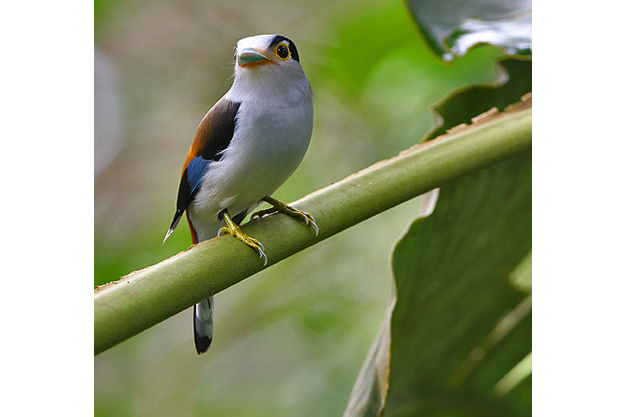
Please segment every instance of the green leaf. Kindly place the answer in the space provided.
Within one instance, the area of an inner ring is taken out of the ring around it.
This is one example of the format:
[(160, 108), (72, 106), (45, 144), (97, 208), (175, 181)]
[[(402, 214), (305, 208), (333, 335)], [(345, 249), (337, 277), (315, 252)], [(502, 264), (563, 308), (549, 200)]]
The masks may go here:
[[(399, 305), (393, 315), (393, 321), (385, 321), (357, 380), (344, 416), (380, 415), (383, 410), (394, 410), (400, 415), (482, 415), (506, 409), (511, 415), (523, 415), (530, 407), (530, 368), (529, 364), (530, 340), (531, 272), (532, 258), (530, 254), (530, 154), (521, 162), (510, 161), (447, 184), (442, 189), (442, 197), (431, 219), (417, 220), (394, 254), (394, 270), (398, 286)], [(439, 123), (423, 140), (428, 140), (466, 125), (486, 123), (492, 116), (483, 113), (531, 106), (531, 62), (508, 59), (499, 63), (501, 78), (495, 85), (475, 85), (459, 90), (435, 106)], [(456, 369), (446, 369), (435, 386), (420, 387), (418, 381), (423, 371), (419, 366), (448, 365), (447, 359), (457, 360)], [(478, 278), (493, 286), (493, 304), (482, 302), (490, 294), (479, 285), (472, 288), (478, 292), (474, 298), (465, 288)], [(406, 332), (405, 326), (413, 326), (414, 314), (408, 310), (419, 304), (430, 316), (422, 318), (418, 328)], [(441, 326), (454, 325), (455, 315), (460, 315), (464, 328), (442, 336)], [(514, 251), (503, 258), (500, 250), (509, 236), (513, 239)], [(420, 290), (412, 287), (419, 280), (432, 289), (424, 301)], [(406, 350), (402, 341), (413, 347), (426, 343), (417, 353), (424, 356), (416, 362), (416, 352)], [(491, 375), (480, 381), (482, 392), (473, 385), (472, 378), (481, 373)], [(490, 320), (483, 322), (482, 333), (468, 334), (486, 315)], [(456, 303), (464, 308), (452, 309), (452, 316), (446, 317), (446, 308)], [(418, 364), (416, 369), (395, 363), (405, 361)], [(387, 380), (390, 367), (398, 370)], [(390, 310), (396, 302), (395, 295), (390, 302)], [(505, 358), (493, 360), (487, 354)], [(437, 287), (447, 280), (446, 288)], [(407, 267), (413, 270), (407, 279)], [(513, 234), (508, 227), (517, 227)], [(507, 345), (512, 345), (510, 357)], [(424, 223), (426, 232), (420, 231)]]
[(509, 280), (518, 265), (525, 259), (531, 247), (531, 152), (452, 182), (441, 189), (437, 207), (430, 217), (415, 222), (396, 248), (393, 259), (393, 267), (397, 288), (397, 301), (391, 323), (391, 364), (386, 416), (441, 416), (530, 415), (529, 381), (527, 377), (501, 381), (531, 352), (531, 297), (513, 288)]
[(408, 7), (423, 34), (434, 51), (445, 61), (451, 61), (454, 57), (463, 56), (474, 46), (480, 44), (489, 44), (497, 47), (512, 56), (530, 59), (532, 54), (532, 2), (528, 0), (521, 1), (507, 0), (475, 0), (470, 2), (462, 0), (407, 0)]

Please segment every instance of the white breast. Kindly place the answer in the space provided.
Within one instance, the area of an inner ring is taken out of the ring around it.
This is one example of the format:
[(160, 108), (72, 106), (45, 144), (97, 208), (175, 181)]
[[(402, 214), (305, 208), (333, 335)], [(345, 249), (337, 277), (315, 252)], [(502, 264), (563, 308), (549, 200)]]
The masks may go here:
[[(239, 109), (236, 127), (233, 138), (219, 161), (211, 163), (210, 167), (203, 179), (203, 184), (189, 208), (190, 215), (200, 241), (214, 236), (221, 225), (216, 216), (225, 209), (233, 216), (247, 209), (251, 212), (263, 197), (270, 195), (289, 178), (303, 159), (310, 141), (313, 125), (313, 105), (311, 92), (296, 104), (287, 107), (273, 106), (255, 101), (243, 101)], [(193, 221), (202, 218), (200, 222)]]

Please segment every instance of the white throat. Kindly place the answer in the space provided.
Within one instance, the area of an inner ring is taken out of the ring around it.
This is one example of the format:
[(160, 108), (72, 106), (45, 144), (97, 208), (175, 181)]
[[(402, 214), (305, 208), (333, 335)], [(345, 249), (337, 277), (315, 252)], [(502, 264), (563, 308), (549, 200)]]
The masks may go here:
[(260, 104), (281, 107), (290, 107), (313, 95), (312, 89), (300, 65), (295, 62), (291, 62), (292, 65), (281, 65), (269, 64), (256, 68), (242, 68), (236, 64), (234, 83), (224, 98), (238, 102), (251, 101)]

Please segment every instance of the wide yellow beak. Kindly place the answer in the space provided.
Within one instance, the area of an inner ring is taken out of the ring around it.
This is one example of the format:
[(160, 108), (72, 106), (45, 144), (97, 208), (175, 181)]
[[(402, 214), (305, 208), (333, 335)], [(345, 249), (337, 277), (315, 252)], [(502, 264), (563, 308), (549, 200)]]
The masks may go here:
[(269, 62), (271, 60), (266, 55), (259, 51), (255, 49), (251, 48), (244, 48), (238, 53), (237, 57), (237, 61), (240, 66), (244, 66)]

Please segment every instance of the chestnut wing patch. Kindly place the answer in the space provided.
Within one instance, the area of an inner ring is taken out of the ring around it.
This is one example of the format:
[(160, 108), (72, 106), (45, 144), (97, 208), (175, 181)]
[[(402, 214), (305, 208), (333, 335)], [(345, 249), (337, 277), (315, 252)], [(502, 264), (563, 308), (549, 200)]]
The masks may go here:
[(172, 232), (176, 227), (184, 211), (188, 208), (202, 184), (202, 180), (205, 174), (210, 168), (212, 162), (220, 160), (222, 153), (228, 146), (233, 136), (236, 125), (236, 118), (240, 103), (222, 99), (209, 111), (200, 124), (197, 131), (184, 164), (178, 191), (176, 211), (168, 233)]

